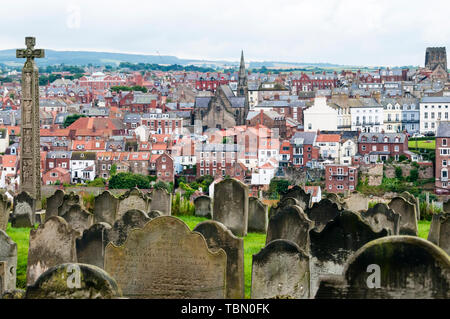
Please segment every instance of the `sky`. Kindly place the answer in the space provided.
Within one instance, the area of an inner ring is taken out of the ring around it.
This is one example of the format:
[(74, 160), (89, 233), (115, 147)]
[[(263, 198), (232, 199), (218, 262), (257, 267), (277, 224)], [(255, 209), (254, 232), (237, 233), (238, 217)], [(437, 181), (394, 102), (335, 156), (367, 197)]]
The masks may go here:
[(33, 36), (37, 38), (37, 48), (61, 50), (78, 50), (169, 55), (173, 55), (179, 58), (238, 61), (243, 49), (246, 61), (274, 61), (318, 63), (323, 62), (347, 65), (386, 66), (423, 65), (426, 47), (433, 46), (446, 46), (450, 50), (450, 0), (261, 0), (257, 1), (239, 0), (218, 1), (214, 0), (119, 0), (78, 0), (60, 1), (38, 0), (8, 1), (0, 6), (0, 49), (24, 48), (24, 36)]

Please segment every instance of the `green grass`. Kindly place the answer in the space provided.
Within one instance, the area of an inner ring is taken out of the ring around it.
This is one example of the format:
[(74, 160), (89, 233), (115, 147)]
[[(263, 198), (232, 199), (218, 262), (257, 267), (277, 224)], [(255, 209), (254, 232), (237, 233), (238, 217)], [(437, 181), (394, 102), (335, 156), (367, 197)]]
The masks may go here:
[[(435, 140), (420, 140), (418, 141), (408, 141), (408, 147), (410, 148), (429, 149), (435, 149)], [(417, 147), (416, 145), (417, 142)]]
[(29, 242), (30, 228), (12, 228), (9, 223), (6, 231), (8, 235), (17, 245), (18, 250), (17, 271), (17, 281), (16, 286), (21, 289), (26, 289), (26, 275), (28, 252)]
[(420, 238), (427, 239), (430, 228), (431, 223), (430, 221), (420, 220), (418, 223), (418, 233)]
[(208, 220), (208, 219), (203, 217), (189, 216), (174, 216), (184, 221), (192, 231), (194, 227), (201, 222)]

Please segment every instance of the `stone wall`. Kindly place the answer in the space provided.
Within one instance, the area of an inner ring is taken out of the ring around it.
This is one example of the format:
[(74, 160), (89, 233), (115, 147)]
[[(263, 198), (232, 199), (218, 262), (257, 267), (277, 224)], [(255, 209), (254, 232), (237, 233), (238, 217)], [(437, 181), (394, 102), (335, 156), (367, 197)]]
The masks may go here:
[[(395, 178), (395, 169), (396, 167), (400, 167), (402, 169), (402, 173), (403, 177), (407, 177), (410, 175), (410, 171), (417, 168), (410, 163), (398, 163), (396, 164), (386, 164), (385, 167), (385, 176), (388, 178)], [(418, 169), (419, 175), (419, 179), (426, 179), (433, 178), (434, 176), (434, 172), (432, 163), (421, 163)]]
[(383, 176), (383, 165), (384, 164), (380, 163), (378, 164), (368, 165), (364, 165), (360, 167), (360, 174), (363, 181), (367, 178), (369, 187), (370, 186), (377, 186), (381, 185)]

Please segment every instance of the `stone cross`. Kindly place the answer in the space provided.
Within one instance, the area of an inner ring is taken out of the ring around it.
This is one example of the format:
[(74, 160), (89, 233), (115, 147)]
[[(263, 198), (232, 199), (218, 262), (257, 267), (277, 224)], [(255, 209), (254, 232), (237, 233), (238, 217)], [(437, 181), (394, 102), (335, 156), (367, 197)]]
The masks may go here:
[(34, 61), (35, 58), (43, 58), (45, 54), (43, 49), (34, 49), (36, 41), (34, 37), (25, 37), (26, 49), (20, 49), (16, 51), (16, 58), (27, 58), (22, 70), (21, 97), (21, 122), (21, 129), (20, 178), (20, 191), (27, 191), (36, 201), (39, 205), (41, 198), (40, 154), (40, 130), (39, 107), (39, 92), (38, 69)]

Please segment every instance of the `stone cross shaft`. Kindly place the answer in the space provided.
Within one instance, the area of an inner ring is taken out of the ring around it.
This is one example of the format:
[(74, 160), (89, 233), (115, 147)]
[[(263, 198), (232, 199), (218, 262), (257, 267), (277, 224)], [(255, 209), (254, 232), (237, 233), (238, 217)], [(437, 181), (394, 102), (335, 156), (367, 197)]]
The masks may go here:
[(40, 143), (40, 128), (39, 105), (39, 78), (38, 69), (34, 61), (35, 58), (44, 58), (44, 49), (34, 49), (36, 41), (34, 37), (25, 37), (26, 49), (20, 49), (16, 51), (16, 58), (26, 58), (24, 66), (22, 70), (21, 93), (21, 131), (20, 154), (20, 191), (27, 191), (39, 204), (41, 200)]

